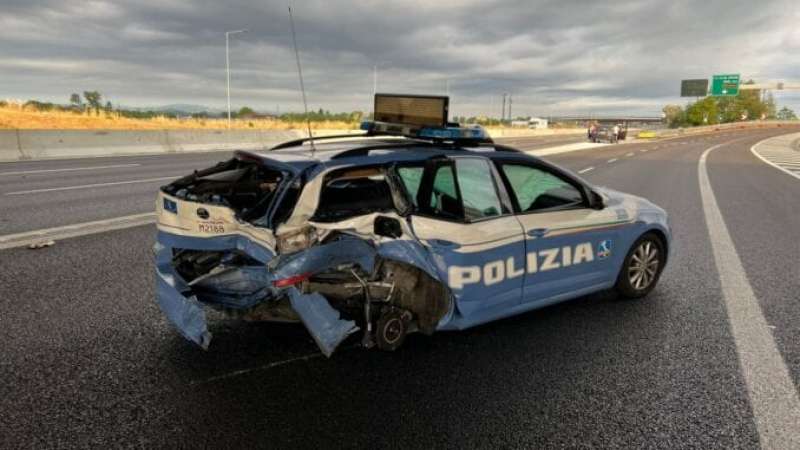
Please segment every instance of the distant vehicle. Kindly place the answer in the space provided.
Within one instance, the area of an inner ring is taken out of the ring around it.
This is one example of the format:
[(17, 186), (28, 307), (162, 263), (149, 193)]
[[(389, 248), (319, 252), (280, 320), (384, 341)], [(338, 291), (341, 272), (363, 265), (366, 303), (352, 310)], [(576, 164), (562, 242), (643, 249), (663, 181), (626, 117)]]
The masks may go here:
[(548, 123), (547, 119), (533, 117), (527, 120), (515, 120), (511, 122), (511, 127), (523, 127), (531, 129), (548, 129)]
[(619, 126), (619, 133), (615, 135), (613, 126), (600, 126), (596, 128), (594, 133), (589, 133), (589, 140), (596, 143), (601, 142), (616, 143), (620, 140), (625, 140), (627, 136), (627, 124)]
[[(215, 310), (236, 318), (258, 321), (302, 322), (327, 356), (349, 335), (363, 329), (362, 344), (388, 350), (399, 348), (408, 333), (463, 329), (606, 289), (614, 289), (621, 297), (642, 298), (655, 287), (667, 261), (671, 236), (665, 211), (645, 199), (592, 185), (568, 171), (513, 148), (494, 143), (480, 127), (462, 128), (447, 123), (447, 97), (394, 97), (376, 102), (376, 117), (399, 117), (403, 122), (364, 122), (364, 136), (314, 138), (287, 142), (265, 152), (237, 151), (234, 158), (188, 175), (161, 188), (157, 201), (156, 296), (162, 311), (186, 338), (206, 349), (211, 339), (205, 311)], [(414, 118), (413, 111), (421, 111), (427, 116)]]

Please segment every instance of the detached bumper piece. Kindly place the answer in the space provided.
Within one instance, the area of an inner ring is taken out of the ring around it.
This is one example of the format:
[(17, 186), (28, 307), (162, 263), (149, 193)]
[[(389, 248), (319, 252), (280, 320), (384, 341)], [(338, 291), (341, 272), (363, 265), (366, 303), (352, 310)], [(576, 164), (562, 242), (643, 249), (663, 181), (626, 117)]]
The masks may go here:
[(294, 288), (289, 288), (289, 295), (291, 306), (295, 310), (325, 356), (329, 358), (341, 342), (359, 329), (355, 322), (341, 319), (338, 311), (334, 309), (324, 297), (316, 292), (306, 295), (300, 293)]
[(208, 330), (205, 312), (195, 296), (187, 297), (181, 294), (181, 284), (188, 290), (188, 286), (178, 277), (168, 271), (163, 271), (160, 266), (157, 270), (157, 295), (158, 303), (162, 311), (183, 336), (187, 339), (195, 343), (205, 350), (208, 349), (212, 336)]

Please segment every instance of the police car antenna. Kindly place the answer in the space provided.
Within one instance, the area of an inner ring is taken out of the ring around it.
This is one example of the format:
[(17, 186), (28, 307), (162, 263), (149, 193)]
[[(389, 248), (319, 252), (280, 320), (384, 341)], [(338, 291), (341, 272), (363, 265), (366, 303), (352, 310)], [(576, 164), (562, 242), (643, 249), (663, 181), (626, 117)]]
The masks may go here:
[(309, 142), (311, 147), (312, 155), (313, 156), (315, 152), (314, 138), (311, 130), (310, 119), (308, 112), (307, 100), (306, 95), (298, 47), (297, 44), (296, 35), (291, 6), (291, 0), (287, 0), (287, 5), (289, 14), (290, 24), (297, 67), (305, 114), (309, 138)]

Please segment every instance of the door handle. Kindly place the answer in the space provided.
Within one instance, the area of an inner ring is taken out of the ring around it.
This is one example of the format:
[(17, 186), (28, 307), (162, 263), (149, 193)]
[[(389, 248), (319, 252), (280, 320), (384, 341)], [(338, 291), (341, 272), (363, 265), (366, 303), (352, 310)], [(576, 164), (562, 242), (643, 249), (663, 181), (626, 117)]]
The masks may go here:
[(534, 238), (540, 238), (545, 236), (549, 231), (547, 228), (535, 228), (527, 231), (527, 235)]
[(427, 242), (434, 247), (445, 249), (456, 249), (460, 247), (460, 245), (454, 242), (442, 239), (429, 239)]

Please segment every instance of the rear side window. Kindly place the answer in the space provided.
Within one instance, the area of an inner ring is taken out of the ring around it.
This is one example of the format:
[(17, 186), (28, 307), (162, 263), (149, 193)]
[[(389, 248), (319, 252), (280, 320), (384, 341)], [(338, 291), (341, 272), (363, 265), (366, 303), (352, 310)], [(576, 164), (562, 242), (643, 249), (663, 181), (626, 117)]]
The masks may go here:
[(414, 206), (417, 206), (417, 197), (420, 187), (424, 170), (424, 167), (399, 167), (397, 172)]
[(441, 166), (437, 168), (433, 181), (433, 194), (430, 200), (430, 208), (440, 213), (459, 218), (462, 214), (461, 205), (456, 188), (453, 167), (449, 166)]
[(448, 160), (429, 165), (423, 180), (419, 185), (416, 197), (419, 213), (443, 219), (471, 222), (502, 215), (508, 212), (508, 208), (504, 208), (497, 192), (494, 173), (488, 161), (480, 158), (457, 158), (453, 160)]
[(583, 205), (583, 197), (579, 189), (569, 182), (549, 172), (531, 166), (512, 164), (502, 164), (502, 170), (511, 186), (512, 191), (515, 196), (521, 212), (532, 212), (575, 207)]
[(334, 222), (344, 220), (348, 218), (375, 212), (385, 212), (394, 210), (394, 205), (389, 184), (380, 168), (359, 168), (327, 175), (320, 195), (319, 204), (313, 220), (323, 222)]
[(482, 159), (465, 158), (456, 160), (456, 168), (458, 176), (458, 184), (461, 190), (464, 214), (467, 221), (472, 221), (502, 215), (502, 206), (494, 184), (494, 178), (488, 162)]

